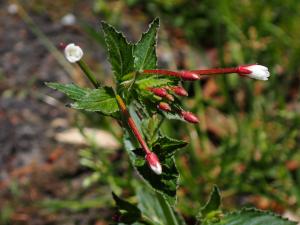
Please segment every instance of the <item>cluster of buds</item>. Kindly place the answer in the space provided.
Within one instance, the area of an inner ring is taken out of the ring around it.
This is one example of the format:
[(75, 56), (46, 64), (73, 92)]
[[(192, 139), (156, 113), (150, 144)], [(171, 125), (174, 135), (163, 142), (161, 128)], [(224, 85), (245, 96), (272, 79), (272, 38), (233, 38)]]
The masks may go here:
[[(164, 101), (158, 103), (157, 108), (162, 111), (167, 112), (171, 112), (173, 111), (171, 106), (174, 99), (173, 95), (169, 93), (169, 91), (179, 96), (188, 96), (188, 93), (183, 87), (179, 86), (166, 86), (168, 87), (152, 88), (148, 88), (148, 91), (152, 92), (155, 95), (165, 99), (165, 100), (169, 100), (170, 104)], [(198, 123), (199, 121), (197, 117), (197, 116), (190, 112), (188, 112), (181, 110), (175, 109), (174, 111), (179, 115), (186, 121), (192, 123)]]

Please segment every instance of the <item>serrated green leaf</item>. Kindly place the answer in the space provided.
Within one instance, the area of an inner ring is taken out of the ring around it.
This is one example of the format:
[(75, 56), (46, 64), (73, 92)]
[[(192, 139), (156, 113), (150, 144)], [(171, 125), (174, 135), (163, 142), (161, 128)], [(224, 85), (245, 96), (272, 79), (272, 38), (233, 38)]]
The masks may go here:
[(112, 193), (114, 201), (115, 201), (117, 207), (118, 207), (120, 214), (119, 222), (122, 222), (126, 224), (131, 224), (138, 221), (141, 217), (141, 212), (138, 207), (120, 198), (114, 193)]
[(153, 225), (185, 225), (185, 224), (184, 220), (180, 217), (163, 197), (160, 193), (155, 193), (147, 188), (140, 186), (138, 186), (136, 191), (137, 193), (138, 202), (138, 206), (142, 213), (145, 217), (150, 219)]
[(111, 115), (113, 113), (118, 111), (119, 109), (114, 93), (112, 88), (106, 87), (102, 88), (100, 88), (91, 90), (85, 94), (82, 98), (78, 99), (75, 103), (71, 104), (72, 107), (76, 109), (82, 109), (87, 111), (100, 112), (107, 115)]
[(206, 222), (217, 219), (219, 218), (220, 214), (219, 208), (221, 204), (221, 197), (220, 192), (217, 186), (214, 186), (209, 198), (207, 202), (200, 210), (199, 217), (201, 221)]
[(297, 222), (293, 222), (281, 217), (280, 216), (270, 212), (258, 210), (256, 209), (242, 209), (241, 211), (237, 211), (232, 213), (225, 214), (223, 218), (218, 222), (214, 223), (210, 223), (216, 225), (263, 225), (267, 224), (274, 225), (297, 225)]
[(162, 136), (158, 138), (153, 145), (153, 151), (158, 155), (160, 159), (163, 158), (168, 158), (174, 155), (176, 151), (186, 146), (187, 144), (187, 142), (180, 140), (173, 139), (169, 137), (165, 136)]
[(145, 89), (151, 87), (156, 87), (167, 86), (175, 84), (176, 83), (172, 80), (167, 78), (159, 78), (155, 76), (150, 76), (152, 77), (145, 77), (147, 78), (137, 80), (135, 83), (140, 89)]
[[(162, 193), (165, 198), (171, 205), (175, 204), (176, 200), (176, 191), (178, 187), (179, 173), (176, 167), (174, 158), (173, 156), (174, 152), (172, 153), (168, 152), (170, 149), (170, 145), (166, 145), (160, 146), (156, 145), (156, 150), (162, 151), (160, 153), (156, 152), (159, 157), (162, 167), (162, 174), (160, 175), (155, 174), (149, 167), (145, 159), (145, 154), (140, 148), (134, 149), (134, 145), (129, 138), (128, 132), (124, 137), (124, 142), (132, 164), (147, 183), (154, 189), (158, 192)], [(174, 148), (176, 149), (180, 146), (186, 145), (186, 143), (181, 142), (177, 142)], [(167, 154), (161, 154), (166, 150)], [(162, 157), (159, 156), (162, 155)]]
[(157, 33), (159, 26), (159, 20), (157, 17), (149, 26), (149, 28), (147, 32), (143, 33), (143, 34), (140, 40), (134, 47), (134, 66), (136, 70), (137, 71), (147, 69), (152, 69), (156, 68), (157, 64), (156, 49)]
[(83, 97), (87, 93), (89, 89), (83, 88), (80, 87), (74, 84), (64, 84), (49, 82), (44, 83), (49, 87), (53, 89), (57, 90), (67, 95), (70, 99), (74, 100), (78, 100)]
[(117, 81), (121, 81), (123, 76), (124, 76), (134, 71), (134, 66), (133, 49), (132, 45), (127, 42), (125, 37), (121, 33), (116, 31), (112, 26), (104, 22), (101, 22), (104, 33), (105, 40), (107, 47), (109, 56), (109, 60), (111, 64), (114, 73), (116, 77)]

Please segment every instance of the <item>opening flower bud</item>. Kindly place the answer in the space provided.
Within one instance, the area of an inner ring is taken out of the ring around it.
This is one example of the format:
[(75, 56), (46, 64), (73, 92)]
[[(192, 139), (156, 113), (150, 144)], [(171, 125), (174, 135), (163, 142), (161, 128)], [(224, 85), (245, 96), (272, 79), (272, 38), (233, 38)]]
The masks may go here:
[(185, 120), (188, 122), (193, 123), (199, 123), (199, 120), (197, 116), (190, 112), (183, 111), (182, 110), (181, 115), (184, 119)]
[(66, 59), (71, 63), (74, 63), (78, 61), (82, 58), (83, 54), (83, 52), (81, 48), (73, 43), (70, 43), (72, 44), (68, 44), (65, 48), (64, 51)]
[(238, 72), (241, 76), (245, 76), (253, 79), (264, 80), (268, 80), (269, 76), (270, 76), (270, 72), (269, 72), (267, 67), (260, 65), (256, 65), (256, 64), (254, 65), (245, 66), (241, 66), (238, 68)]
[(160, 102), (157, 107), (161, 110), (163, 111), (170, 112), (171, 110), (171, 108), (169, 104), (164, 102)]
[(152, 171), (158, 175), (160, 175), (162, 173), (162, 169), (161, 165), (157, 156), (154, 152), (149, 152), (145, 157), (146, 160), (148, 164)]

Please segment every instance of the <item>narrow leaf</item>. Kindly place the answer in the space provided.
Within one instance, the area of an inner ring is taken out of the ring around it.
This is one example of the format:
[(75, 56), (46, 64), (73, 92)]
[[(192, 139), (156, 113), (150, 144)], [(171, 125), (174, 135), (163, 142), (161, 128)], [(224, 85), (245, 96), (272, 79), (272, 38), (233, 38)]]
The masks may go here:
[(157, 36), (157, 32), (159, 27), (159, 20), (157, 17), (150, 25), (148, 31), (144, 33), (143, 34), (140, 40), (134, 47), (134, 65), (136, 70), (138, 71), (144, 69), (152, 69), (156, 68), (157, 64), (156, 49)]
[(207, 218), (211, 216), (216, 217), (218, 217), (219, 208), (221, 204), (221, 197), (220, 192), (217, 186), (214, 186), (209, 198), (209, 199), (202, 209), (201, 207), (200, 214), (200, 216), (201, 220), (208, 221), (206, 220), (210, 219), (212, 218)]
[(240, 211), (236, 211), (232, 213), (226, 214), (224, 216), (221, 221), (212, 224), (216, 225), (263, 225), (267, 224), (274, 225), (297, 225), (297, 222), (290, 221), (275, 214), (270, 212), (258, 210), (256, 209), (243, 209)]
[(82, 88), (74, 84), (64, 84), (49, 82), (44, 83), (49, 87), (53, 89), (57, 90), (67, 95), (70, 99), (74, 100), (78, 100), (83, 97), (87, 93), (89, 89)]
[(105, 40), (107, 47), (109, 56), (109, 60), (111, 64), (113, 70), (116, 77), (117, 81), (121, 81), (123, 76), (124, 76), (134, 71), (133, 46), (127, 42), (125, 38), (121, 33), (116, 31), (112, 26), (104, 22), (101, 22), (104, 33)]
[(160, 193), (155, 193), (147, 188), (139, 186), (137, 189), (138, 205), (138, 206), (141, 211), (146, 217), (151, 219), (153, 225), (185, 225), (185, 224), (184, 220), (180, 217), (163, 197)]
[(138, 208), (138, 207), (120, 198), (114, 193), (112, 193), (113, 197), (121, 215), (120, 214), (119, 222), (122, 222), (126, 224), (131, 224), (138, 221), (141, 217), (141, 212)]
[(114, 93), (112, 88), (106, 87), (102, 88), (94, 89), (90, 91), (85, 95), (74, 103), (70, 105), (76, 109), (82, 109), (87, 111), (100, 112), (109, 115), (119, 110), (118, 105), (116, 101)]

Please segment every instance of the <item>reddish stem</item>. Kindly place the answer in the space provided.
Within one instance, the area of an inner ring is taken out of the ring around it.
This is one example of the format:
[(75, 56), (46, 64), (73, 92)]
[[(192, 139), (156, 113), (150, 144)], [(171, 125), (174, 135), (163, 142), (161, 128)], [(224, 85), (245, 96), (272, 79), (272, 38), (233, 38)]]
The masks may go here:
[(148, 74), (157, 74), (166, 75), (180, 77), (181, 73), (179, 72), (172, 71), (160, 69), (154, 69), (152, 70), (144, 70), (143, 73)]
[(128, 124), (138, 141), (142, 147), (142, 148), (147, 156), (151, 152), (148, 147), (142, 136), (139, 131), (133, 119), (130, 115), (124, 102), (122, 98), (118, 95), (116, 95), (116, 99), (123, 114), (126, 118)]
[(238, 67), (234, 67), (236, 68), (216, 68), (212, 69), (198, 70), (193, 70), (189, 71), (199, 75), (203, 75), (220, 74), (236, 73), (240, 73), (240, 68)]

